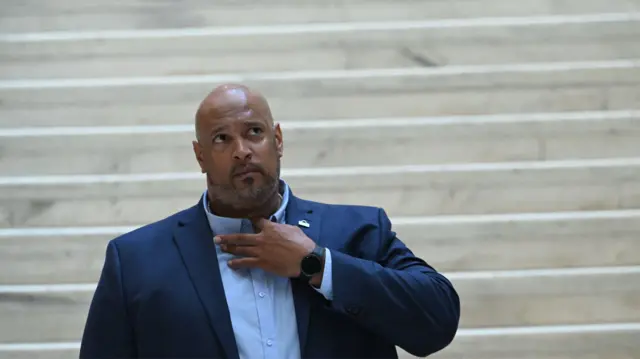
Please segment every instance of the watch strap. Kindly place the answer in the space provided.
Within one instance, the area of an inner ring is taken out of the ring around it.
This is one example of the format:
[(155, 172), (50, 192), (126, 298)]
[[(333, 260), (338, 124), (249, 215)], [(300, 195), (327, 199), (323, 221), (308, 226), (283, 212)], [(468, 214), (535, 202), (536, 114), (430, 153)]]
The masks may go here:
[[(315, 257), (321, 264), (325, 254), (326, 249), (322, 246), (316, 245), (310, 254), (304, 257), (301, 262), (301, 268), (305, 260), (313, 260), (312, 257)], [(309, 273), (305, 274), (301, 269), (300, 274), (297, 278), (305, 282), (309, 282), (312, 277), (320, 272), (313, 273)]]

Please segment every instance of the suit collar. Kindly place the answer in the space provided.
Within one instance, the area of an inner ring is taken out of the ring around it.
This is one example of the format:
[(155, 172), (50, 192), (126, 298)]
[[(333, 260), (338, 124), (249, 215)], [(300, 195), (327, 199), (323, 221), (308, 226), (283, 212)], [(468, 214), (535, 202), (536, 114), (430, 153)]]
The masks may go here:
[(213, 235), (202, 206), (202, 198), (197, 205), (185, 211), (179, 220), (174, 232), (174, 239), (198, 296), (204, 308), (214, 334), (219, 340), (228, 359), (240, 359), (231, 323), (230, 315), (218, 264), (216, 249), (213, 239)]
[[(321, 212), (319, 206), (313, 206), (311, 202), (306, 201), (299, 198), (290, 193), (289, 205), (287, 209), (286, 223), (295, 226), (299, 226), (303, 232), (317, 244), (322, 245), (320, 236), (321, 220)], [(317, 295), (309, 285), (308, 283), (304, 283), (297, 280), (292, 280), (292, 288), (298, 329), (300, 348), (301, 354), (304, 356), (308, 333), (309, 325), (310, 307), (313, 295)], [(299, 223), (303, 220), (307, 222), (308, 226), (300, 226)]]

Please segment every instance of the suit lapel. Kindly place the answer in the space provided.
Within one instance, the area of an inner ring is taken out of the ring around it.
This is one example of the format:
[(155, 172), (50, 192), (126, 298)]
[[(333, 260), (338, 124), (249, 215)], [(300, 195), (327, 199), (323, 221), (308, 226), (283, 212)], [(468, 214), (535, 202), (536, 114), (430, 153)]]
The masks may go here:
[(198, 205), (186, 211), (184, 219), (179, 222), (174, 233), (174, 238), (188, 272), (215, 334), (221, 343), (228, 359), (239, 359), (239, 356), (231, 322), (218, 263), (215, 245), (213, 242), (212, 235), (201, 200)]
[[(319, 212), (310, 206), (308, 202), (299, 199), (290, 192), (290, 196), (289, 203), (287, 207), (286, 223), (301, 228), (306, 235), (317, 243), (322, 244), (319, 237), (320, 231), (320, 221), (321, 217)], [(304, 353), (309, 325), (310, 305), (311, 300), (310, 296), (312, 289), (308, 284), (300, 282), (296, 280), (292, 280), (292, 288), (294, 299), (298, 330), (301, 354)], [(308, 223), (308, 227), (300, 226), (299, 222), (304, 220)]]

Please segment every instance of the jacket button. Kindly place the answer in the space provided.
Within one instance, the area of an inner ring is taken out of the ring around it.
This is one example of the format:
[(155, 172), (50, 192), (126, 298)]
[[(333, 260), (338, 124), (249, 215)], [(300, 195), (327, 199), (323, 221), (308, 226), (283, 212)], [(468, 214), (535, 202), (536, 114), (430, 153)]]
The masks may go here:
[(361, 308), (357, 306), (350, 306), (346, 308), (347, 313), (353, 316), (357, 316), (360, 314), (361, 310)]

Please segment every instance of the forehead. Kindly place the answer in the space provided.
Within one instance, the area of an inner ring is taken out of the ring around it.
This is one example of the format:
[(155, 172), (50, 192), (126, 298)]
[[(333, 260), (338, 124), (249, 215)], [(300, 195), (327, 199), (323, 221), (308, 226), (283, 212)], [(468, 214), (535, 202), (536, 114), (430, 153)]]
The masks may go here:
[(247, 107), (249, 104), (249, 98), (246, 93), (243, 89), (235, 88), (225, 89), (223, 98), (231, 105), (242, 107)]
[(234, 126), (253, 122), (254, 124), (259, 122), (268, 125), (272, 123), (271, 115), (268, 106), (261, 96), (255, 95), (251, 92), (243, 88), (231, 87), (227, 88), (219, 88), (213, 92), (202, 102), (200, 107), (196, 116), (197, 128), (202, 131), (209, 131), (213, 128)]
[(227, 89), (212, 95), (203, 102), (201, 110), (208, 117), (224, 117), (236, 114), (248, 113), (252, 108), (249, 97), (243, 90), (234, 88), (232, 89)]
[(213, 129), (223, 127), (227, 127), (239, 125), (255, 125), (259, 123), (266, 125), (269, 123), (269, 119), (260, 112), (251, 106), (239, 107), (234, 106), (227, 108), (216, 108), (203, 114), (201, 124), (206, 129)]

